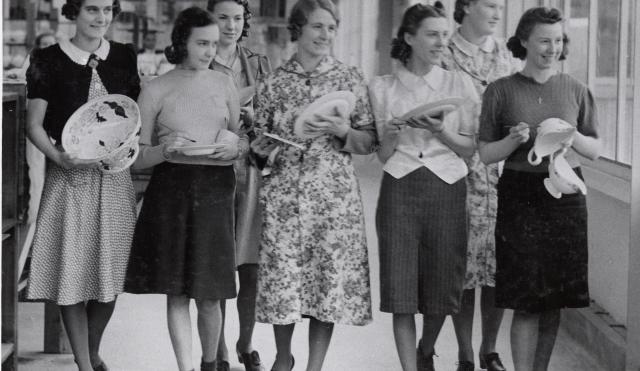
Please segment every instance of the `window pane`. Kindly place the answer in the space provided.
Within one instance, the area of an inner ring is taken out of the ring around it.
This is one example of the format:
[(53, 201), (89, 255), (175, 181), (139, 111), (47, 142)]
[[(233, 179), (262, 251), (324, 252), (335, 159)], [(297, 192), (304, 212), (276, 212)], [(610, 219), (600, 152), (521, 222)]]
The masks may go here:
[(620, 0), (598, 0), (597, 20), (598, 24), (596, 45), (595, 88), (593, 92), (595, 96), (598, 112), (598, 118), (600, 125), (599, 130), (604, 146), (603, 156), (612, 159), (617, 159), (616, 153), (617, 147), (617, 90), (619, 31)]
[(569, 74), (586, 84), (588, 81), (588, 53), (589, 43), (588, 38), (589, 32), (589, 12), (590, 0), (572, 0), (570, 10), (569, 19), (566, 24), (566, 29), (569, 39), (569, 43), (568, 47), (569, 53), (568, 57), (565, 63), (565, 69)]

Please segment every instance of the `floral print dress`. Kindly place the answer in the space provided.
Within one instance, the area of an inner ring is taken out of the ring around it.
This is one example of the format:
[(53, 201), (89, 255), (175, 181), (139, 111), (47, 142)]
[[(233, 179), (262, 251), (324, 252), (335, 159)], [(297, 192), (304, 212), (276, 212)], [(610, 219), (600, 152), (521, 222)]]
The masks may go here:
[[(467, 268), (464, 289), (471, 289), (484, 286), (495, 287), (496, 260), (495, 241), (495, 229), (497, 210), (497, 185), (499, 177), (499, 169), (498, 164), (485, 165), (480, 160), (477, 150), (472, 157), (465, 159), (469, 170), (467, 177), (468, 248), (467, 253)], [(444, 65), (446, 69), (460, 71), (470, 76), (479, 96), (482, 96), (488, 84), (500, 78), (514, 73), (520, 69), (520, 64), (518, 60), (514, 59), (505, 44), (496, 39), (489, 36), (483, 45), (477, 46), (470, 43), (463, 38), (457, 31), (450, 40), (448, 53), (444, 55)]]
[[(301, 321), (303, 317), (313, 317), (321, 321), (353, 325), (364, 325), (371, 321), (371, 302), (368, 257), (361, 197), (350, 153), (369, 154), (376, 149), (377, 139), (365, 83), (361, 73), (356, 68), (345, 65), (328, 56), (310, 73), (306, 73), (294, 57), (259, 83), (256, 95), (256, 128), (302, 144), (304, 151), (292, 146), (284, 145), (273, 165), (271, 174), (264, 179), (260, 194), (260, 201), (263, 208), (263, 229), (260, 249), (256, 319), (261, 322), (282, 325)], [(357, 96), (356, 108), (351, 115), (351, 128), (344, 142), (330, 135), (304, 140), (294, 134), (294, 120), (312, 102), (323, 95), (337, 90), (349, 90)]]

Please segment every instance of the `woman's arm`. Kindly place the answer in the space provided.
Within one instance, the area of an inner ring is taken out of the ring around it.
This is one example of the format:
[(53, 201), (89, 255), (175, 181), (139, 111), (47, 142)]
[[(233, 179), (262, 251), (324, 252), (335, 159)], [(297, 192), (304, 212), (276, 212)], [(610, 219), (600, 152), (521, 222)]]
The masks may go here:
[(393, 154), (398, 144), (399, 136), (400, 133), (405, 124), (402, 120), (394, 119), (385, 124), (383, 127), (383, 133), (381, 141), (381, 145), (378, 151), (377, 150), (377, 155), (380, 161), (385, 164)]
[(602, 143), (600, 139), (584, 135), (579, 132), (576, 132), (573, 138), (572, 148), (578, 153), (583, 156), (591, 160), (595, 160), (599, 157), (602, 150)]
[(27, 136), (38, 149), (44, 153), (46, 157), (53, 161), (58, 165), (65, 168), (96, 168), (100, 162), (93, 160), (82, 160), (57, 149), (51, 141), (43, 126), (43, 123), (48, 103), (45, 99), (37, 98), (27, 100), (27, 116), (26, 120), (27, 132)]
[(505, 160), (520, 144), (527, 142), (529, 139), (529, 124), (521, 122), (517, 125), (510, 128), (509, 134), (499, 141), (489, 142), (479, 140), (479, 153), (481, 161), (486, 164), (491, 164)]

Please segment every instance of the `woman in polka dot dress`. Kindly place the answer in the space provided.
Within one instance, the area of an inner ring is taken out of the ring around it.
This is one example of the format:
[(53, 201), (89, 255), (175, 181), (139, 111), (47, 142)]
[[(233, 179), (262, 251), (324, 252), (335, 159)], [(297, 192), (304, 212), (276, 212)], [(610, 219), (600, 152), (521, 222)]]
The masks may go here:
[(64, 152), (60, 144), (63, 127), (72, 113), (88, 100), (107, 94), (123, 94), (136, 99), (140, 89), (136, 65), (136, 56), (134, 47), (108, 41), (103, 37), (113, 19), (120, 11), (120, 0), (67, 0), (62, 10), (63, 15), (75, 23), (76, 33), (71, 39), (33, 53), (27, 76), (27, 127), (29, 139), (47, 156), (47, 171), (33, 244), (31, 270), (27, 295), (29, 299), (51, 301), (59, 306), (79, 371), (108, 370), (98, 353), (101, 339), (114, 308), (117, 295), (123, 291), (124, 280), (135, 221), (135, 194), (128, 170), (112, 174), (105, 174), (98, 170), (98, 161), (82, 160)]

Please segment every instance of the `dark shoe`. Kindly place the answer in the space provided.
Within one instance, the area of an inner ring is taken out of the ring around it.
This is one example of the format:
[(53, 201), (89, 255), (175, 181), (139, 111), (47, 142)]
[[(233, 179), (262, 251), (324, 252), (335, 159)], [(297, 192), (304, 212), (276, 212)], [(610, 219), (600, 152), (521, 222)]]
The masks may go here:
[[(295, 359), (293, 355), (291, 355), (291, 363), (290, 370), (294, 370), (293, 369), (295, 365)], [(273, 367), (271, 370), (272, 371), (276, 371)]]
[(435, 354), (434, 350), (427, 356), (425, 356), (422, 347), (422, 340), (420, 340), (416, 351), (417, 367), (418, 371), (435, 371), (433, 358)]
[(254, 350), (250, 353), (238, 353), (239, 362), (245, 365), (245, 371), (265, 371), (261, 364), (261, 360), (258, 352)]
[(104, 362), (102, 362), (98, 365), (93, 367), (93, 370), (96, 371), (107, 371), (109, 370)]
[(203, 371), (217, 371), (217, 360), (215, 360), (211, 362), (206, 362), (203, 360), (201, 361), (200, 370)]
[(228, 361), (222, 360), (218, 360), (217, 362), (217, 366), (216, 371), (230, 371), (230, 365)]
[(493, 352), (488, 354), (482, 355), (479, 356), (480, 362), (480, 368), (485, 369), (489, 371), (506, 371), (506, 369), (503, 365), (500, 358), (498, 353)]
[(459, 361), (457, 371), (475, 371), (475, 367), (474, 363), (467, 361)]

